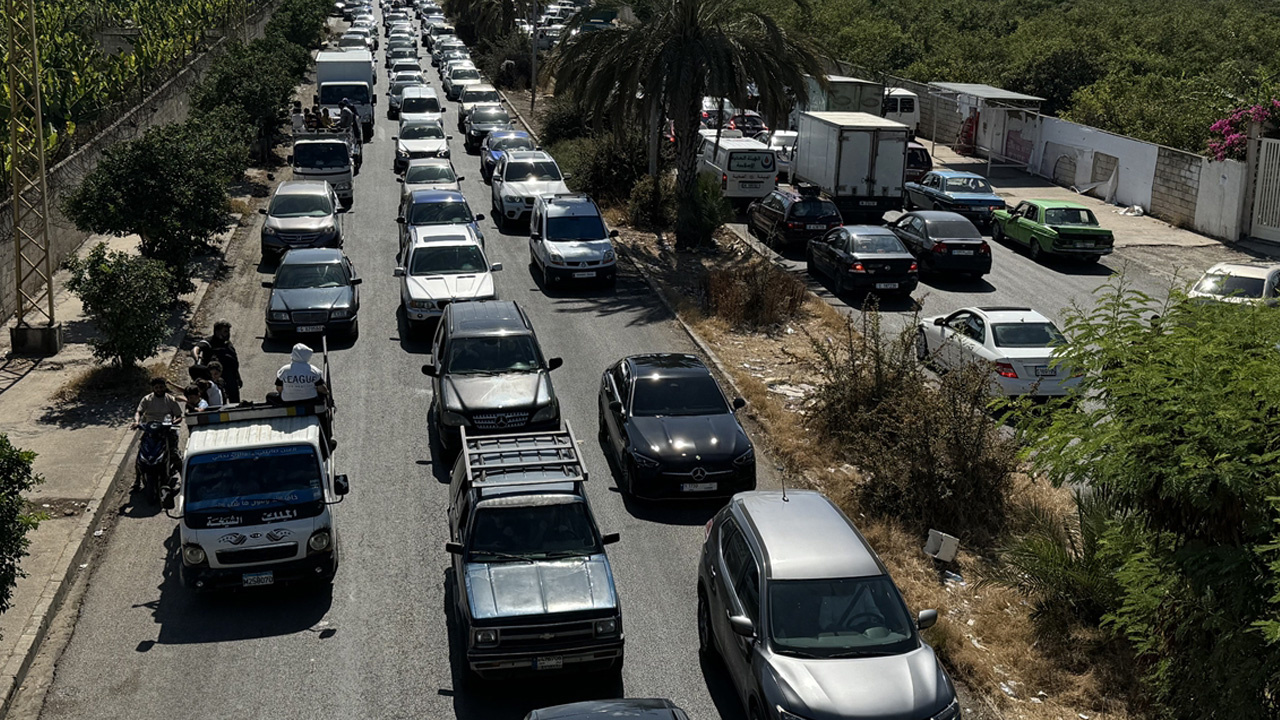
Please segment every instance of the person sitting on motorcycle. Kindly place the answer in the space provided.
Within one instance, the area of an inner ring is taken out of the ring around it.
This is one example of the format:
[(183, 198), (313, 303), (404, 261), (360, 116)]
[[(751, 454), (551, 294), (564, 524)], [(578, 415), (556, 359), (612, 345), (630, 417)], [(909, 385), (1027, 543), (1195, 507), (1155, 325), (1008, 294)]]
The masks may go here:
[[(152, 392), (144, 396), (138, 405), (132, 427), (136, 429), (147, 423), (177, 422), (183, 415), (183, 410), (177, 399), (168, 391), (168, 382), (164, 377), (156, 376), (151, 379), (150, 384)], [(177, 465), (178, 429), (172, 425), (165, 435), (172, 464)]]

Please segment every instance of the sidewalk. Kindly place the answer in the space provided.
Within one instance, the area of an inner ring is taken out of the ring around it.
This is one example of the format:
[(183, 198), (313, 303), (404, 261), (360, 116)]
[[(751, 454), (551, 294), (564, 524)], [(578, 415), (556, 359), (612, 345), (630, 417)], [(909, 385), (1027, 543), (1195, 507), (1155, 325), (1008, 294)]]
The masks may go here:
[[(8, 332), (0, 332), (0, 430), (16, 448), (37, 452), (34, 468), (46, 481), (27, 496), (32, 510), (48, 516), (30, 535), (29, 555), (19, 565), (28, 576), (17, 581), (9, 610), (0, 615), (0, 711), (3, 715), (71, 581), (86, 562), (94, 535), (113, 507), (108, 498), (114, 481), (128, 460), (136, 434), (128, 428), (137, 401), (148, 389), (103, 396), (89, 383), (77, 383), (98, 365), (87, 342), (94, 328), (83, 315), (79, 300), (65, 288), (69, 273), (60, 270), (55, 276), (55, 315), (64, 327), (65, 347), (52, 358), (28, 358), (12, 356)], [(185, 386), (187, 379), (175, 359), (186, 335), (187, 321), (200, 305), (229, 240), (240, 228), (238, 222), (216, 240), (217, 252), (201, 260), (193, 293), (183, 296), (172, 321), (173, 336), (145, 366), (167, 372), (172, 380)], [(94, 236), (76, 254), (82, 255), (102, 240), (113, 250), (135, 250), (138, 238), (106, 238)]]

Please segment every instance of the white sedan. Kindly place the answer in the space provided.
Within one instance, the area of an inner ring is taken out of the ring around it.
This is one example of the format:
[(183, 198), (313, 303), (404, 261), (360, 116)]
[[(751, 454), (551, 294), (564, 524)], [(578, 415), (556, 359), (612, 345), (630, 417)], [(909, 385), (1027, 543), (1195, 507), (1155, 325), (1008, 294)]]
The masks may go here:
[(1030, 308), (1012, 307), (968, 307), (950, 314), (922, 319), (917, 329), (916, 352), (918, 360), (931, 362), (942, 371), (976, 363), (985, 363), (992, 367), (994, 389), (1004, 395), (1064, 396), (1077, 383), (1068, 370), (1055, 361), (1059, 348), (1065, 341), (1060, 331), (1048, 318)]

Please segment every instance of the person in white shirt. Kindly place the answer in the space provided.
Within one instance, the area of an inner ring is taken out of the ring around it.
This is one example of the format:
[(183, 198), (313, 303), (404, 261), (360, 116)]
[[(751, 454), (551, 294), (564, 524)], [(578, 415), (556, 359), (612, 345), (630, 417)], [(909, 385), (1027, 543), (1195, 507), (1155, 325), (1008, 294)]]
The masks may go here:
[(302, 107), (301, 102), (295, 102), (293, 108), (291, 116), (292, 130), (295, 135), (306, 132), (306, 119)]
[(292, 362), (281, 367), (277, 373), (276, 384), (276, 394), (280, 402), (287, 404), (319, 399), (328, 393), (321, 371), (309, 362), (313, 354), (313, 350), (303, 343), (298, 343), (292, 348), (291, 358)]

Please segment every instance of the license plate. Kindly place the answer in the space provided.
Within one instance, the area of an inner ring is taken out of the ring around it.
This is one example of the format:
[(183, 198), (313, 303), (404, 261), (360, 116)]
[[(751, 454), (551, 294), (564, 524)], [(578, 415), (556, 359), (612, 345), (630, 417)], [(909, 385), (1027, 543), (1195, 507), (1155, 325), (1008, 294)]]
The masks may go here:
[(316, 333), (323, 332), (325, 326), (321, 325), (305, 325), (305, 326), (296, 326), (296, 332), (301, 333)]
[(955, 250), (952, 254), (959, 256), (970, 256), (974, 255), (974, 250)]
[(826, 229), (826, 225), (822, 224), (807, 224), (806, 227), (807, 230), (821, 230)]
[(274, 581), (274, 576), (273, 571), (266, 571), (255, 573), (246, 573), (242, 575), (242, 583), (244, 587), (259, 586), (264, 586), (273, 585)]
[(537, 657), (534, 661), (534, 670), (558, 670), (563, 668), (563, 656), (547, 656), (545, 657)]
[(1034, 370), (1035, 375), (1039, 377), (1055, 377), (1057, 374), (1056, 368), (1045, 366), (1036, 366)]
[(875, 286), (876, 289), (896, 289), (899, 287), (899, 283), (876, 283)]
[(761, 187), (762, 183), (757, 181), (744, 181), (739, 183), (740, 187), (748, 189), (755, 189)]
[(596, 277), (596, 271), (588, 271), (586, 272), (574, 272), (571, 277), (578, 278), (591, 278)]
[(874, 207), (874, 206), (878, 205), (878, 202), (873, 200), (866, 200), (858, 202), (860, 206), (870, 206)]
[(717, 483), (713, 482), (704, 482), (702, 483), (685, 483), (681, 484), (681, 492), (705, 492), (717, 490)]

